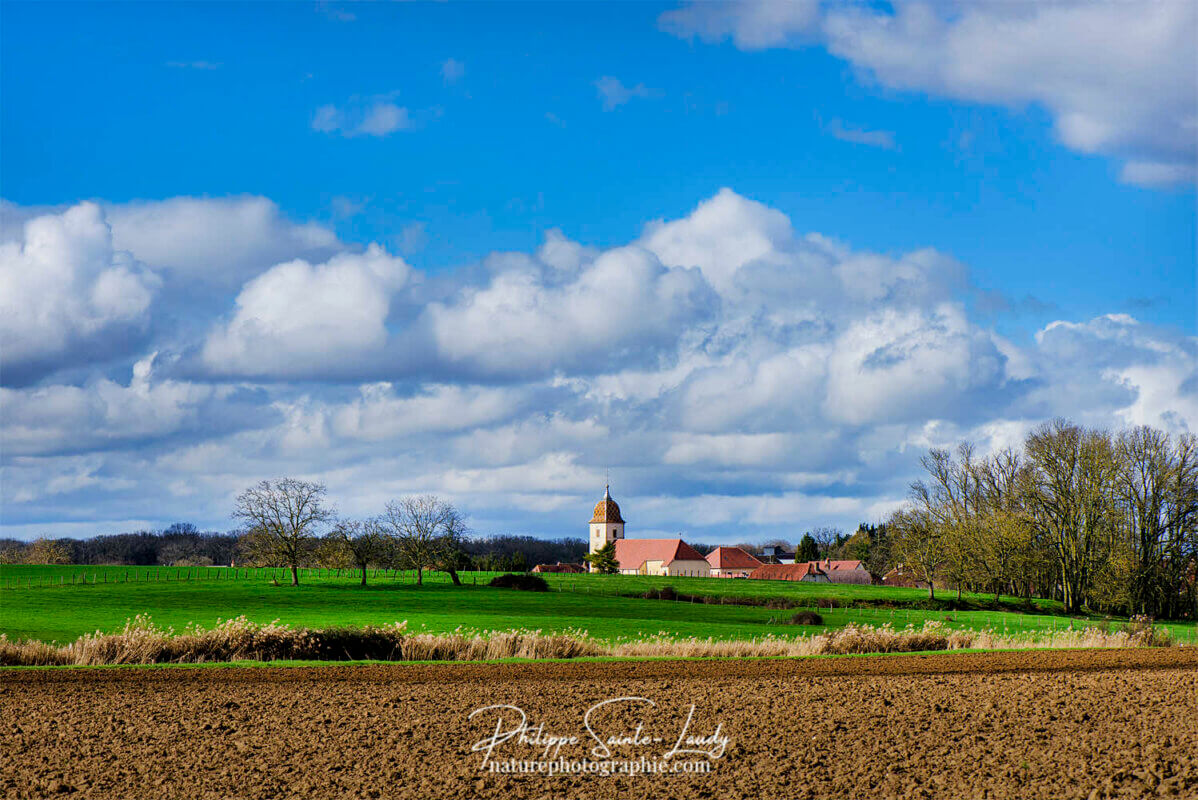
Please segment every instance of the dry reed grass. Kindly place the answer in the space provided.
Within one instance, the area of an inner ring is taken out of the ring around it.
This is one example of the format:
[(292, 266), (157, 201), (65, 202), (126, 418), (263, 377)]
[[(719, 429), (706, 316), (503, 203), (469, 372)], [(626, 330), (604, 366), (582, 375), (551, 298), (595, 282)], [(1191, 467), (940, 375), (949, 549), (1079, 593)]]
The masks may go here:
[(137, 615), (119, 632), (86, 634), (70, 644), (56, 645), (35, 641), (13, 642), (0, 633), (0, 666), (152, 664), (290, 660), (472, 661), (508, 658), (565, 659), (593, 656), (714, 657), (791, 657), (830, 654), (863, 654), (965, 649), (1118, 648), (1171, 645), (1168, 633), (1149, 624), (1132, 625), (1114, 632), (1093, 627), (1074, 630), (1000, 634), (991, 631), (951, 630), (935, 620), (902, 629), (854, 624), (810, 636), (786, 637), (772, 635), (746, 640), (674, 638), (664, 632), (646, 639), (603, 642), (580, 630), (548, 635), (538, 630), (484, 632), (457, 630), (450, 633), (408, 632), (406, 622), (391, 625), (324, 629), (292, 628), (276, 622), (265, 624), (252, 622), (243, 617), (227, 620), (210, 629), (190, 625), (181, 633), (156, 626), (147, 615)]

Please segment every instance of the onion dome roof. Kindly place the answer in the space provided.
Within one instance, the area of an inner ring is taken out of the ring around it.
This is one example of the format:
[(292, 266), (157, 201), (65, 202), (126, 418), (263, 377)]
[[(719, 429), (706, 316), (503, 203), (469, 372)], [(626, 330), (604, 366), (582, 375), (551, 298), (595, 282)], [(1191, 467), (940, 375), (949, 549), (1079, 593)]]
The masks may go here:
[(591, 523), (624, 523), (618, 504), (611, 498), (609, 487), (606, 487), (604, 496), (595, 506)]

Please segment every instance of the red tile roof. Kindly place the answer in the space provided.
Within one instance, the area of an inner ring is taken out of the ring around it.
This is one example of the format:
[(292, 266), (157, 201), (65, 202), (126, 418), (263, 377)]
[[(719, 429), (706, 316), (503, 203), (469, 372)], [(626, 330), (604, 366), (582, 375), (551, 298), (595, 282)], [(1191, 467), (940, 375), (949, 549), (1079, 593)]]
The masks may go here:
[(803, 579), (809, 574), (819, 572), (810, 561), (796, 564), (764, 564), (753, 571), (748, 577), (752, 579), (777, 580), (785, 580), (798, 581)]
[(637, 569), (646, 561), (661, 561), (664, 566), (676, 560), (685, 560), (704, 561), (703, 556), (680, 539), (616, 539), (616, 558), (621, 568), (626, 570)]
[(754, 569), (762, 565), (762, 562), (739, 547), (732, 547), (722, 546), (717, 548), (707, 556), (707, 560), (712, 568), (721, 569)]
[(855, 570), (863, 568), (861, 560), (824, 560), (814, 562), (819, 568), (826, 571), (831, 570), (835, 571), (842, 570)]

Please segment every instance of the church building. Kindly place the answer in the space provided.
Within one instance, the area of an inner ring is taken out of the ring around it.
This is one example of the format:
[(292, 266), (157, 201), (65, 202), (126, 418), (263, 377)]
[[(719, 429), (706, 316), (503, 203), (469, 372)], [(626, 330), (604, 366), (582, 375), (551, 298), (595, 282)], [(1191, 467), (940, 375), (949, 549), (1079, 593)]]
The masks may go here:
[(710, 564), (700, 553), (679, 538), (669, 539), (625, 539), (625, 524), (618, 505), (611, 497), (609, 485), (602, 499), (596, 504), (590, 524), (590, 552), (594, 553), (610, 542), (615, 542), (615, 553), (621, 574), (633, 574), (705, 577), (710, 576)]

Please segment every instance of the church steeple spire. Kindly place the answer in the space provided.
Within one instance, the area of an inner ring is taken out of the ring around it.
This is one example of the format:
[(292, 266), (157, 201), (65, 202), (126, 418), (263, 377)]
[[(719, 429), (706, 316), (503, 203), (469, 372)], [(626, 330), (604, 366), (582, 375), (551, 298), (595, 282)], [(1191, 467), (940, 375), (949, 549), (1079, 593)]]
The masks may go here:
[(609, 543), (617, 541), (624, 538), (624, 522), (618, 505), (612, 498), (610, 492), (610, 483), (605, 486), (604, 496), (596, 505), (589, 525), (590, 533), (590, 553), (594, 553)]

